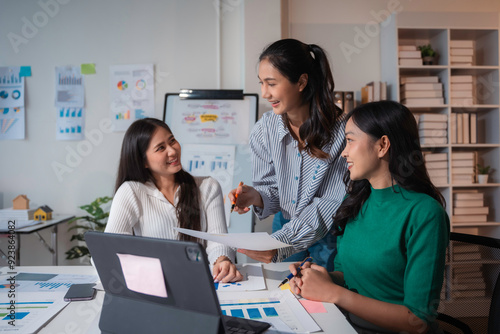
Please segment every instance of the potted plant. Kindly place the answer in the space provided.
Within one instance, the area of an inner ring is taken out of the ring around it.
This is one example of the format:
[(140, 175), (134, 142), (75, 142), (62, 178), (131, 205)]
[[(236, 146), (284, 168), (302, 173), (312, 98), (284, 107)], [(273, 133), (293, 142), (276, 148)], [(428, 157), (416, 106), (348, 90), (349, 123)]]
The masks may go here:
[(422, 60), (424, 65), (432, 65), (436, 62), (436, 58), (437, 54), (433, 49), (430, 43), (425, 45), (422, 45), (417, 48), (421, 51)]
[[(100, 207), (113, 199), (107, 196), (105, 197), (99, 197), (89, 204), (81, 206), (79, 208), (86, 211), (88, 215), (72, 218), (68, 223), (73, 225), (67, 230), (77, 230), (76, 234), (72, 235), (70, 241), (76, 240), (80, 242), (85, 242), (84, 235), (86, 231), (104, 231), (107, 222), (107, 218), (110, 212)], [(90, 253), (86, 245), (79, 244), (79, 245), (74, 246), (66, 252), (66, 259), (75, 259), (85, 257), (89, 259), (90, 257)]]
[(491, 171), (491, 166), (484, 166), (480, 164), (477, 164), (476, 166), (477, 178), (478, 183), (483, 184), (488, 183), (488, 177)]

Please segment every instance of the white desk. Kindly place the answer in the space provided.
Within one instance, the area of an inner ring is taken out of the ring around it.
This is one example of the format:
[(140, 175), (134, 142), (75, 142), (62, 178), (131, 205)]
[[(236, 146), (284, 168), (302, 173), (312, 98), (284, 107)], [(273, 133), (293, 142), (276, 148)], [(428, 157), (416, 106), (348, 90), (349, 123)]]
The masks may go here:
[[(75, 216), (71, 215), (53, 215), (53, 217), (51, 220), (43, 221), (38, 224), (24, 227), (24, 228), (14, 230), (15, 243), (13, 244), (15, 248), (15, 260), (16, 266), (20, 266), (20, 258), (21, 240), (20, 235), (25, 234), (29, 234), (34, 233), (39, 239), (39, 240), (43, 245), (52, 255), (52, 264), (56, 266), (58, 263), (57, 239), (58, 229), (58, 224), (64, 223), (68, 221)], [(43, 238), (39, 233), (39, 231), (45, 229), (51, 227), (51, 239), (50, 246)], [(4, 252), (0, 250), (1, 255), (4, 259), (8, 260), (9, 258)], [(12, 234), (8, 231), (1, 231), (0, 235), (9, 235)]]
[[(85, 301), (71, 302), (54, 318), (43, 328), (38, 332), (42, 334), (66, 333), (79, 334), (96, 334), (100, 333), (98, 323), (104, 296), (104, 291), (98, 291), (95, 299), (91, 301)], [(334, 304), (323, 303), (328, 313), (315, 313), (311, 314), (312, 317), (324, 331), (316, 333), (329, 333), (356, 334), (356, 332)], [(16, 272), (58, 273), (63, 274), (81, 274), (92, 275), (97, 274), (93, 266), (29, 266), (21, 267), (16, 267)], [(277, 289), (278, 285), (288, 273), (288, 263), (279, 263), (275, 264), (264, 264), (264, 274), (268, 290)], [(8, 271), (7, 266), (0, 269), (4, 273)]]

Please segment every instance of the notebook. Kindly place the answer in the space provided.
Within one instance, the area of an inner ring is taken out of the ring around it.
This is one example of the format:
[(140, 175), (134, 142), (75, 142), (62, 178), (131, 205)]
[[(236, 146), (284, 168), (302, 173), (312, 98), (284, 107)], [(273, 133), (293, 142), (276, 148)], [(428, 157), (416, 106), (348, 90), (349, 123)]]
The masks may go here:
[(240, 334), (246, 330), (250, 333), (261, 333), (271, 326), (268, 323), (223, 315), (218, 300), (205, 249), (198, 243), (91, 231), (85, 234), (85, 239), (105, 292), (99, 325), (100, 330), (104, 333), (230, 333), (236, 328)]

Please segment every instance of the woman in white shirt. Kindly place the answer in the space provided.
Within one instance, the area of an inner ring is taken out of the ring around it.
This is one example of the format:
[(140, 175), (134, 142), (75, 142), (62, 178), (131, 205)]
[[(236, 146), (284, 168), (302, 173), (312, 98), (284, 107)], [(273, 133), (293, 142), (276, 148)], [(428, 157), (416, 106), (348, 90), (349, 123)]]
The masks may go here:
[[(190, 236), (179, 234), (173, 227), (180, 227), (212, 233), (227, 233), (224, 211), (222, 191), (217, 181), (210, 177), (194, 177), (182, 169), (181, 160), (181, 148), (167, 125), (163, 122), (152, 117), (135, 121), (128, 129), (123, 141), (114, 196), (105, 232), (129, 234), (140, 236), (201, 242)], [(232, 282), (241, 280), (242, 276), (233, 263), (235, 252), (232, 248), (209, 241), (204, 243), (210, 263), (214, 263), (213, 274), (215, 282)]]

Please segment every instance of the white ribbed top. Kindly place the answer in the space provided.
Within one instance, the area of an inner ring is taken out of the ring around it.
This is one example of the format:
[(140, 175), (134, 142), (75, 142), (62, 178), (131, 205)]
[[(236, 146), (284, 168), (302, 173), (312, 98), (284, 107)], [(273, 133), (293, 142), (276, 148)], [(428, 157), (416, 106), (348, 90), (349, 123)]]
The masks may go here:
[[(139, 236), (179, 240), (179, 234), (172, 227), (179, 227), (174, 206), (163, 195), (152, 182), (142, 183), (133, 181), (129, 181), (122, 184), (116, 193), (113, 199), (105, 232), (125, 234), (133, 234)], [(200, 190), (201, 222), (201, 231), (211, 233), (228, 233), (225, 218), (222, 191), (218, 182), (210, 177), (194, 177)], [(234, 263), (235, 253), (234, 249), (218, 243), (208, 241), (204, 243), (210, 263), (214, 262), (220, 255), (227, 255)], [(178, 203), (180, 186), (175, 195), (174, 205)]]

